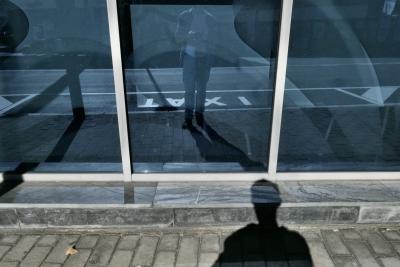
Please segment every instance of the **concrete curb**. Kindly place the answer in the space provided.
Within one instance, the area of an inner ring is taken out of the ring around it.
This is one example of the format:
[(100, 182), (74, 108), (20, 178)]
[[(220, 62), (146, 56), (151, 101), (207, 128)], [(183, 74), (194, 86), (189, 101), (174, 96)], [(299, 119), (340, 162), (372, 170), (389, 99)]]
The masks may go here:
[[(165, 228), (180, 227), (234, 226), (244, 225), (258, 221), (256, 213), (263, 213), (274, 214), (276, 208), (272, 207), (257, 208), (257, 212), (252, 206), (247, 204), (241, 205), (170, 205), (161, 207), (144, 204), (111, 204), (107, 205), (99, 204), (72, 205), (68, 204), (0, 204), (0, 228), (24, 229), (37, 228), (63, 228), (67, 227), (80, 228), (161, 227)], [(362, 203), (354, 202), (342, 203), (284, 203), (277, 210), (276, 217), (279, 224), (392, 224), (400, 222), (400, 202), (385, 203), (379, 202)]]

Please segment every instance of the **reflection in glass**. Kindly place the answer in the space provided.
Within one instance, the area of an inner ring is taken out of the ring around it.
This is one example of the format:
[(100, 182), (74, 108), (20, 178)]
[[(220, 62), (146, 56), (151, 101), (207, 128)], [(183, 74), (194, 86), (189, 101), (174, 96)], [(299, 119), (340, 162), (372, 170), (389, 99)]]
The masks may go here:
[(200, 127), (203, 125), (207, 83), (208, 83), (210, 75), (212, 55), (215, 54), (217, 34), (217, 22), (213, 15), (206, 10), (202, 5), (196, 5), (193, 7), (185, 10), (178, 15), (177, 29), (175, 35), (177, 44), (181, 45), (180, 62), (183, 68), (182, 72), (185, 95), (185, 120), (182, 128), (192, 128), (193, 111), (196, 115), (196, 120)]
[(332, 171), (399, 170), (400, 155), (399, 120), (400, 67), (399, 63), (400, 53), (400, 3), (396, 0), (372, 0), (368, 1), (358, 0), (344, 1), (322, 0), (299, 0), (294, 2), (283, 117), (278, 166), (278, 171)]
[(122, 49), (133, 156), (133, 167), (135, 172), (159, 172), (266, 171), (275, 62), (277, 33), (280, 10), (280, 0), (260, 1), (178, 1), (128, 1), (120, 0), (119, 5)]
[(122, 171), (115, 106), (115, 100), (109, 40), (106, 1), (70, 1), (58, 0), (52, 1), (42, 0), (34, 2), (25, 0), (5, 0), (0, 2), (0, 172), (14, 173), (33, 172), (87, 172)]

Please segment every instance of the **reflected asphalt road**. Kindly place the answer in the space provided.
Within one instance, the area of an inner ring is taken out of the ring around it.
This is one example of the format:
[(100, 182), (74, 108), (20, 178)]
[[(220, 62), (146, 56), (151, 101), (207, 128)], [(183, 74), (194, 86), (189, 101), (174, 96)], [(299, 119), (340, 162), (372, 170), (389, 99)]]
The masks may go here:
[[(383, 59), (374, 61), (373, 66), (368, 62), (360, 60), (324, 60), (324, 65), (302, 60), (293, 60), (289, 61), (285, 107), (292, 108), (338, 107), (397, 105), (400, 94), (400, 60), (390, 59)], [(269, 66), (252, 66), (250, 67), (217, 67), (212, 69), (210, 80), (208, 84), (206, 110), (253, 109), (270, 109), (273, 96), (272, 85), (268, 82)], [(29, 113), (30, 104), (37, 114), (66, 114), (71, 113), (71, 105), (68, 87), (64, 88), (55, 95), (51, 95), (51, 90), (46, 93), (53, 98), (44, 105), (33, 107), (39, 103), (31, 100), (41, 95), (45, 89), (51, 86), (67, 74), (65, 70), (0, 70), (0, 114), (6, 114), (14, 112), (23, 107), (25, 112)], [(129, 69), (126, 73), (126, 88), (128, 96), (128, 106), (129, 112), (156, 112), (161, 107), (169, 106), (179, 111), (184, 107), (184, 90), (181, 76), (182, 70), (178, 68), (168, 69)], [(86, 111), (90, 114), (116, 113), (112, 69), (88, 69), (79, 74), (80, 82)]]
[[(303, 162), (314, 162), (323, 170), (329, 164), (331, 170), (354, 169), (354, 158), (362, 163), (357, 169), (366, 169), (365, 164), (376, 170), (377, 166), (369, 163), (390, 158), (385, 168), (397, 168), (388, 165), (398, 161), (397, 149), (398, 131), (398, 109), (371, 109), (362, 107), (383, 107), (379, 100), (383, 100), (384, 106), (400, 105), (400, 75), (387, 75), (387, 73), (400, 73), (400, 62), (377, 62), (373, 68), (363, 62), (330, 62), (319, 66), (293, 62), (289, 64), (285, 108), (292, 109), (285, 115), (286, 123), (282, 124), (281, 152), (284, 159), (282, 170), (303, 170), (310, 167)], [(0, 156), (8, 160), (21, 161), (21, 155), (31, 155), (34, 160), (46, 161), (52, 146), (47, 137), (51, 137), (52, 142), (57, 142), (68, 125), (72, 111), (69, 91), (65, 83), (61, 83), (62, 89), (53, 86), (67, 75), (64, 70), (1, 70), (0, 75), (0, 114), (4, 129), (4, 146), (19, 147), (14, 151)], [(184, 104), (184, 89), (182, 84), (181, 69), (127, 70), (126, 79), (128, 99), (128, 109), (130, 113), (148, 113), (129, 116), (135, 121), (133, 141), (136, 153), (135, 162), (155, 163), (160, 168), (164, 168), (164, 162), (204, 162), (208, 160), (198, 148), (196, 141), (189, 132), (181, 129), (182, 115)], [(257, 162), (265, 162), (266, 135), (269, 131), (269, 123), (264, 123), (270, 118), (273, 93), (268, 77), (269, 70), (266, 65), (242, 68), (213, 68), (207, 90), (207, 118), (215, 131)], [(112, 69), (98, 70), (86, 69), (78, 75), (86, 114), (97, 116), (88, 117), (64, 158), (66, 161), (85, 156), (82, 161), (95, 159), (108, 152), (113, 160), (118, 161), (117, 117), (106, 115), (116, 113)], [(23, 139), (32, 141), (17, 145), (19, 130), (22, 125), (25, 132), (35, 136)], [(158, 109), (165, 106), (174, 107), (171, 113)], [(105, 146), (98, 146), (104, 139), (114, 141)], [(43, 136), (43, 144), (37, 145), (37, 136)], [(7, 114), (36, 116), (22, 116), (16, 120)], [(214, 162), (220, 162), (223, 158), (213, 154)], [(163, 116), (151, 113), (164, 112)], [(230, 110), (241, 111), (217, 113)], [(332, 83), (339, 86), (332, 89)], [(148, 132), (161, 133), (149, 135)]]

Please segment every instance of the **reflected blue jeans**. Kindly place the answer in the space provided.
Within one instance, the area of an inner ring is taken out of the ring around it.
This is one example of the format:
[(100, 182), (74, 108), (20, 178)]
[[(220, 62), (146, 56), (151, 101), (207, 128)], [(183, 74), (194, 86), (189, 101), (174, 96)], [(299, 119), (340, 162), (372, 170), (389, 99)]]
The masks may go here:
[(185, 121), (192, 121), (194, 111), (199, 114), (203, 114), (205, 109), (206, 88), (210, 75), (210, 64), (209, 55), (199, 56), (194, 57), (185, 53), (183, 55), (183, 80), (185, 91)]

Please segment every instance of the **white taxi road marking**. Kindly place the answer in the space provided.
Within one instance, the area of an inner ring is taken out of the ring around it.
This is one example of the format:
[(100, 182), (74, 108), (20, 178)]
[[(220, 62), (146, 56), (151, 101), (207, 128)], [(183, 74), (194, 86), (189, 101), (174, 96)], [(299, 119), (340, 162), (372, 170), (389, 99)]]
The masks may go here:
[(238, 99), (244, 104), (242, 105), (251, 106), (252, 104), (247, 98), (243, 96), (239, 96)]
[(32, 94), (34, 95), (29, 95), (26, 97), (1, 110), (0, 111), (0, 116), (1, 116), (22, 104), (30, 100), (36, 96), (38, 95), (36, 94)]
[[(384, 101), (394, 94), (400, 87), (398, 86), (383, 86), (379, 87), (347, 87), (325, 88), (289, 88), (284, 90), (288, 92), (288, 96), (296, 92), (301, 94), (301, 91), (324, 90), (335, 90), (365, 101), (369, 103), (364, 104), (342, 105), (318, 105), (317, 107), (325, 108), (351, 107), (374, 106), (398, 106), (400, 103), (386, 103), (383, 105), (365, 97), (364, 95), (358, 95), (345, 90), (350, 89), (376, 89), (378, 88), (382, 90), (382, 96)], [(27, 102), (40, 94), (4, 94), (0, 96), (0, 100), (3, 100), (3, 105), (0, 105), (0, 116), (1, 116), (10, 111)], [(142, 95), (145, 100), (137, 107), (142, 108), (156, 108), (160, 106), (153, 98), (146, 98), (145, 94), (159, 94), (163, 95), (165, 94), (184, 93), (184, 91), (147, 92), (145, 92), (128, 92), (127, 95)], [(255, 89), (251, 90), (234, 90), (230, 91), (220, 90), (207, 90), (207, 93), (220, 92), (231, 94), (241, 92), (268, 92), (274, 90), (268, 89)], [(309, 108), (316, 107), (314, 104), (305, 97), (298, 98), (295, 102), (299, 107)], [(227, 104), (221, 101), (221, 97), (215, 97), (211, 99), (207, 99), (206, 106), (219, 106), (217, 107), (227, 106)], [(242, 95), (234, 96), (244, 107), (251, 109), (254, 104), (246, 97)], [(165, 98), (168, 103), (175, 107), (182, 107), (184, 104), (184, 98), (173, 98), (169, 97)], [(14, 103), (12, 103), (4, 98), (6, 96), (25, 96), (24, 98)], [(82, 95), (115, 95), (115, 93), (101, 93), (90, 92), (86, 93), (82, 93)], [(69, 93), (62, 93), (57, 96), (69, 96)], [(228, 108), (223, 108), (226, 110), (231, 110)], [(236, 110), (237, 108), (232, 109)]]
[(8, 106), (12, 105), (12, 102), (9, 101), (5, 98), (1, 96), (0, 97), (0, 110), (4, 110), (3, 109), (8, 107)]

